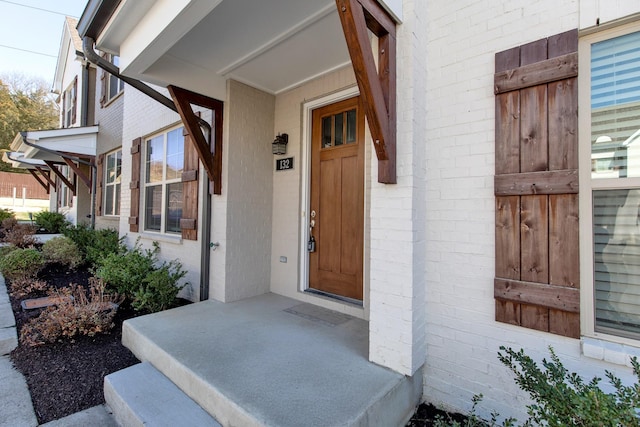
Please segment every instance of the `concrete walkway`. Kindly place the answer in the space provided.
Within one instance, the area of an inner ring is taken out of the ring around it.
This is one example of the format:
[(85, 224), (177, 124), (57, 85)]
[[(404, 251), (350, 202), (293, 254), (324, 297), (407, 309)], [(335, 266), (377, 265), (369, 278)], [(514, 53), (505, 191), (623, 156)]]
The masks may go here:
[[(15, 319), (12, 311), (4, 278), (0, 274), (0, 427), (36, 427), (38, 424), (28, 388), (23, 375), (13, 367), (9, 354), (18, 344)], [(55, 421), (50, 422), (42, 425), (48, 427), (117, 427), (116, 423), (108, 409), (103, 404)]]

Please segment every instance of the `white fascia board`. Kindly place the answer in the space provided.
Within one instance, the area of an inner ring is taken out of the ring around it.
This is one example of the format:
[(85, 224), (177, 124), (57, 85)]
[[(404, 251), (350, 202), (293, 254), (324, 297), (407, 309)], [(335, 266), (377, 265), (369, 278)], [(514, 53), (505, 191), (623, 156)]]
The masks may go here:
[(70, 34), (69, 34), (66, 21), (65, 21), (61, 43), (57, 59), (55, 72), (53, 86), (53, 92), (57, 94), (61, 94), (63, 89), (62, 86), (68, 53), (70, 45), (72, 44)]
[[(97, 44), (98, 48), (107, 48), (120, 56), (120, 69), (123, 74), (133, 76), (141, 75), (162, 56), (179, 40), (216, 7), (220, 4), (223, 0), (158, 0), (152, 3), (142, 16), (134, 22), (128, 22), (127, 17), (132, 15), (125, 13), (128, 4), (135, 0), (127, 0), (124, 5), (120, 6), (101, 35)], [(119, 36), (119, 40), (114, 39)]]
[[(26, 133), (26, 139), (31, 143), (50, 150), (94, 156), (96, 153), (96, 146), (97, 134), (99, 129), (98, 125), (97, 126), (81, 127), (51, 130), (37, 131), (30, 131)], [(36, 147), (30, 146), (22, 142), (19, 151), (24, 153), (25, 158), (40, 158), (43, 154), (45, 159), (49, 158), (50, 154), (43, 152)]]
[(402, 0), (377, 0), (393, 17), (397, 23), (401, 23), (403, 18), (403, 9)]

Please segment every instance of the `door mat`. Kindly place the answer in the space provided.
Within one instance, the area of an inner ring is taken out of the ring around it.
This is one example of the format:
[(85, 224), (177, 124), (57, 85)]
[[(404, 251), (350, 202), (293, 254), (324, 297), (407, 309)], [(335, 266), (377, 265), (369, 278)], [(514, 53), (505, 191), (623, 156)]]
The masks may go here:
[(282, 310), (288, 313), (313, 321), (319, 322), (328, 326), (334, 327), (353, 319), (353, 317), (348, 315), (327, 309), (306, 303), (304, 303)]

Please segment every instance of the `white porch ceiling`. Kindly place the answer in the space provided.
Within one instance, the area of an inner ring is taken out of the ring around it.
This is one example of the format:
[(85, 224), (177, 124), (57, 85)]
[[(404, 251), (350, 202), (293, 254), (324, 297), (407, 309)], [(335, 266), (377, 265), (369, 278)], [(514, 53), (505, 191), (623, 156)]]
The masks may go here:
[[(349, 56), (334, 0), (223, 0), (218, 3), (207, 0), (172, 0), (176, 3), (125, 0), (98, 41), (98, 47), (120, 54), (124, 74), (163, 86), (173, 84), (204, 94), (211, 93), (211, 87), (230, 78), (272, 93), (278, 93), (301, 84), (315, 77), (349, 64)], [(175, 18), (159, 30), (140, 16), (163, 16), (162, 7), (170, 8)], [(149, 31), (157, 32), (150, 42)], [(141, 30), (149, 24), (146, 34)]]

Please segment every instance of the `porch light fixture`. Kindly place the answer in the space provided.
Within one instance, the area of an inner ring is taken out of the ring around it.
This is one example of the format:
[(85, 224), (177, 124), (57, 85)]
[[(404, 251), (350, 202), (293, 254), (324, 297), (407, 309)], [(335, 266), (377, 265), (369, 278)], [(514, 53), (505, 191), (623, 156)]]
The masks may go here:
[(286, 147), (288, 143), (288, 134), (284, 133), (283, 135), (279, 133), (276, 137), (272, 144), (272, 153), (275, 155), (282, 155), (286, 154)]

